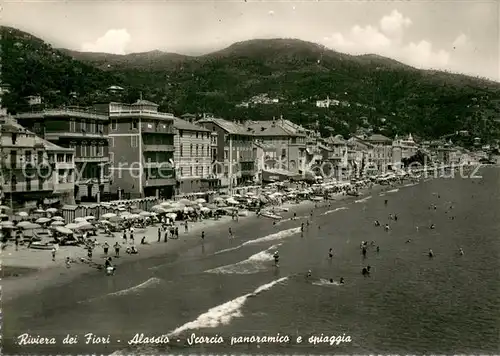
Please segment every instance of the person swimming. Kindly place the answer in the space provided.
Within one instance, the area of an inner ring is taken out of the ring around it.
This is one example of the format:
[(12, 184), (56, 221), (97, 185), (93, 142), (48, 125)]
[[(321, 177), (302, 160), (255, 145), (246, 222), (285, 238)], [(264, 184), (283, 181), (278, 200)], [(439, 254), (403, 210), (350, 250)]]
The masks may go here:
[(333, 250), (331, 247), (329, 250), (329, 258), (332, 259), (333, 257)]
[(463, 256), (464, 254), (464, 252), (462, 248), (459, 248), (459, 254)]
[(275, 266), (278, 267), (279, 265), (279, 253), (280, 252), (276, 251), (275, 252), (273, 255)]
[(431, 224), (430, 229), (435, 229), (435, 225), (433, 224)]
[(394, 219), (393, 214), (389, 214), (389, 219), (392, 220)]
[(390, 229), (389, 225), (387, 224), (386, 223), (384, 227), (385, 231), (389, 231)]
[(377, 253), (381, 252), (380, 251), (380, 247), (378, 245), (376, 251), (377, 249)]
[(411, 243), (411, 239), (409, 239), (405, 242), (407, 243)]
[(396, 213), (394, 216), (394, 220), (397, 221), (398, 219), (398, 217)]
[(334, 283), (334, 281), (331, 277), (329, 280), (330, 283)]
[(367, 250), (366, 246), (363, 246), (362, 250), (362, 254), (364, 258), (366, 258)]
[(365, 267), (362, 270), (363, 277), (364, 276), (366, 277), (370, 275), (370, 271), (371, 267), (369, 266)]
[(308, 278), (312, 277), (312, 271), (310, 270), (308, 270), (306, 277)]
[(304, 230), (304, 224), (302, 221), (301, 228), (301, 232), (305, 231)]
[(388, 204), (388, 200), (386, 199), (384, 202), (385, 206), (386, 205)]
[(381, 225), (379, 221), (377, 220), (375, 220), (374, 224), (377, 228), (378, 227)]
[(228, 229), (229, 235), (230, 240), (232, 237), (233, 239), (233, 233), (231, 228)]
[(339, 282), (340, 284), (344, 284), (345, 282), (345, 281), (343, 277), (341, 277)]
[(293, 219), (294, 221), (297, 217), (297, 215), (295, 212), (293, 215)]
[(429, 250), (428, 254), (429, 258), (433, 258), (434, 257), (434, 253), (433, 253), (432, 249), (429, 249)]

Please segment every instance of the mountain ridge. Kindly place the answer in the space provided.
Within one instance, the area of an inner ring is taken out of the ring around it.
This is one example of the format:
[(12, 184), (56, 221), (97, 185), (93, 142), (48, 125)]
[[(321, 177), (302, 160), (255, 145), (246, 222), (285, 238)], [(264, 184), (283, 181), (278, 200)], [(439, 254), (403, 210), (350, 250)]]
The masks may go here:
[[(136, 100), (139, 95), (160, 104), (160, 109), (180, 115), (187, 112), (201, 113), (209, 112), (228, 119), (268, 119), (282, 115), (299, 124), (318, 127), (325, 135), (331, 130), (346, 135), (363, 128), (388, 135), (412, 132), (423, 137), (439, 137), (457, 130), (466, 130), (489, 141), (500, 134), (497, 120), (500, 114), (500, 83), (463, 75), (430, 70), (420, 70), (394, 60), (372, 54), (355, 56), (334, 51), (315, 43), (292, 39), (258, 39), (239, 42), (217, 51), (198, 56), (192, 56), (159, 51), (153, 51), (123, 55), (81, 52), (55, 48), (28, 33), (3, 27), (2, 46), (5, 58), (4, 77), (14, 92), (6, 97), (6, 106), (12, 111), (20, 110), (25, 96), (43, 94), (46, 105), (88, 105), (95, 101), (120, 100), (128, 102)], [(315, 101), (328, 97), (343, 104), (328, 108), (317, 108)], [(105, 91), (112, 85), (118, 85), (126, 89), (120, 98)], [(280, 98), (271, 104), (253, 102), (253, 97)]]

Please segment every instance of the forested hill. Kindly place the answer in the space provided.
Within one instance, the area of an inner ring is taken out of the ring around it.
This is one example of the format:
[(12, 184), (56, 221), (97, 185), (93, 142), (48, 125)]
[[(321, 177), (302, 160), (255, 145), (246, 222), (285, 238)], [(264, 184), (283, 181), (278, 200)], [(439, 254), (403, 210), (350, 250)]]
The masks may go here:
[[(480, 136), (487, 141), (499, 137), (498, 120), (500, 116), (500, 83), (472, 77), (436, 71), (418, 70), (394, 60), (375, 55), (352, 56), (334, 51), (313, 43), (290, 39), (254, 40), (236, 43), (223, 50), (196, 57), (158, 51), (125, 55), (114, 55), (99, 53), (85, 53), (53, 48), (42, 40), (18, 30), (2, 27), (3, 80), (12, 87), (7, 101), (8, 109), (17, 110), (27, 95), (41, 94), (48, 105), (59, 105), (70, 101), (82, 105), (95, 101), (114, 99), (105, 91), (110, 85), (119, 85), (126, 89), (121, 100), (132, 101), (142, 92), (143, 97), (160, 104), (160, 109), (179, 114), (209, 112), (228, 119), (268, 119), (280, 115), (307, 126), (317, 125), (324, 133), (331, 131), (345, 135), (362, 127), (389, 135), (411, 132), (420, 137), (439, 137), (460, 130), (469, 130), (472, 136)], [(316, 107), (315, 102), (328, 97), (341, 103), (328, 109)]]

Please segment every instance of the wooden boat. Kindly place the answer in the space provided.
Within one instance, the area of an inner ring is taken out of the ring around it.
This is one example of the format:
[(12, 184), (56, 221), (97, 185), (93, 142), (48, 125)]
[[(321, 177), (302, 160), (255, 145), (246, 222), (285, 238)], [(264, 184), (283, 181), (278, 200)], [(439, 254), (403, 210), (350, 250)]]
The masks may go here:
[(283, 218), (279, 215), (274, 214), (269, 212), (261, 212), (260, 216), (269, 218), (277, 220), (279, 220)]
[(50, 250), (55, 247), (54, 246), (53, 244), (49, 243), (33, 242), (30, 246), (30, 248), (42, 250)]

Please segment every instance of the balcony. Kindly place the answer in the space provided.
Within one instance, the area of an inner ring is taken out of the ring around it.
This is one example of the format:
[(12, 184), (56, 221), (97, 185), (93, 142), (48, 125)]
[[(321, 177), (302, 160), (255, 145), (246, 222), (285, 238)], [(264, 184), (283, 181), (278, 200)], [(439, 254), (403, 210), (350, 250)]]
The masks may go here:
[(108, 156), (85, 156), (83, 157), (75, 157), (75, 162), (80, 163), (86, 162), (89, 163), (93, 163), (91, 162), (98, 163), (102, 163), (110, 161)]
[(85, 110), (71, 109), (47, 109), (42, 111), (36, 112), (16, 114), (16, 119), (34, 119), (47, 117), (54, 116), (67, 116), (77, 118), (90, 119), (107, 121), (108, 117), (107, 115), (91, 112)]
[(16, 184), (3, 184), (3, 191), (6, 193), (24, 193), (28, 192), (47, 191), (53, 191), (54, 185), (52, 181), (46, 181), (39, 185), (39, 181), (38, 181), (32, 180), (29, 185), (27, 182), (20, 182)]
[(80, 139), (86, 138), (90, 139), (95, 138), (103, 138), (107, 137), (107, 134), (103, 132), (97, 132), (99, 133), (93, 132), (89, 132), (79, 131), (77, 132), (46, 132), (44, 136), (45, 139), (51, 141), (56, 141), (60, 139), (61, 138), (82, 138)]
[(140, 117), (149, 118), (156, 118), (168, 120), (172, 120), (173, 122), (174, 115), (170, 113), (164, 113), (155, 111), (147, 110), (121, 110), (115, 111), (110, 112), (110, 118), (136, 118)]
[(162, 123), (157, 125), (151, 124), (143, 124), (141, 127), (141, 132), (144, 134), (166, 134), (173, 135), (174, 133), (174, 129), (172, 124), (164, 123)]
[(144, 144), (143, 147), (143, 151), (146, 152), (173, 152), (175, 149), (174, 145), (162, 144)]
[(150, 178), (145, 181), (145, 187), (165, 186), (171, 186), (176, 184), (176, 182), (175, 178)]

